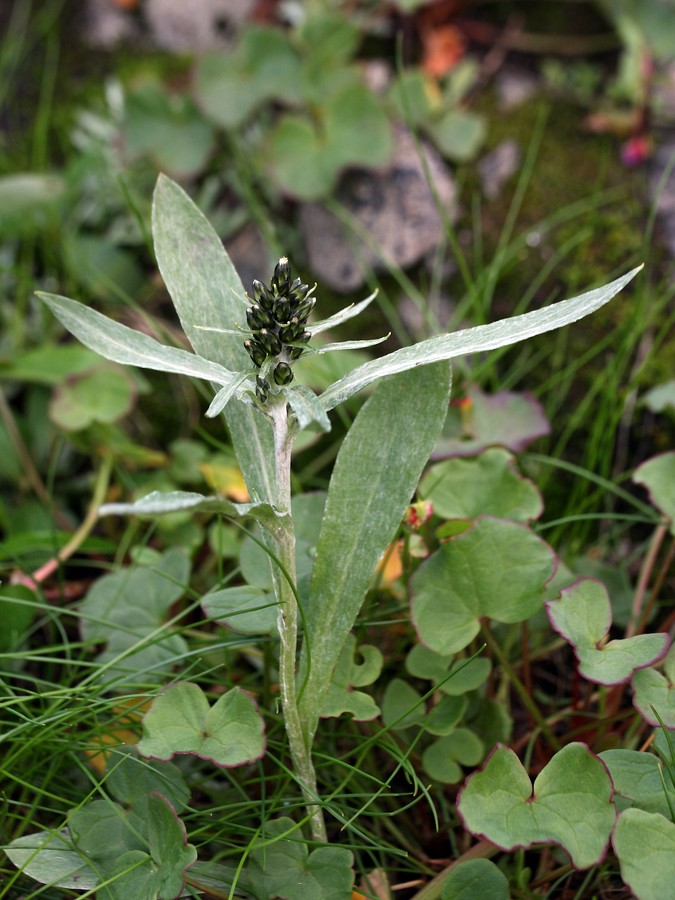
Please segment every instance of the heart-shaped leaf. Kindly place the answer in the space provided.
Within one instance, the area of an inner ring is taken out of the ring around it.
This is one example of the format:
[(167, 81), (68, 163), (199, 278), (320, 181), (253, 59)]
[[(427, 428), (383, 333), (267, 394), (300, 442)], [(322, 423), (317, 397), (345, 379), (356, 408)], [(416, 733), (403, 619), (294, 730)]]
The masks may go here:
[(455, 653), (467, 646), (479, 631), (481, 617), (487, 616), (501, 622), (512, 623), (525, 620), (539, 609), (543, 602), (545, 586), (555, 571), (555, 559), (550, 548), (525, 526), (510, 521), (480, 516), (468, 530), (445, 543), (419, 567), (412, 579), (412, 617), (421, 641), (438, 654)]
[(181, 549), (174, 548), (165, 552), (154, 566), (132, 566), (101, 577), (93, 584), (80, 608), (80, 627), (83, 639), (92, 643), (106, 643), (106, 649), (97, 656), (97, 663), (106, 664), (101, 674), (103, 680), (126, 680), (142, 671), (144, 679), (158, 679), (164, 669), (169, 670), (186, 651), (187, 646), (183, 638), (167, 629), (166, 633), (160, 635), (159, 630), (168, 617), (169, 608), (181, 597), (189, 577), (190, 567), (189, 559)]
[(583, 744), (573, 743), (566, 746), (553, 757), (531, 785), (529, 777), (515, 753), (509, 748), (500, 745), (495, 749), (482, 769), (469, 777), (458, 798), (458, 810), (468, 830), (487, 839), (506, 850), (543, 843), (558, 843), (569, 855), (575, 868), (584, 869), (601, 862), (616, 818), (612, 800), (612, 783), (604, 764)]
[(663, 900), (673, 894), (675, 849), (675, 824), (657, 813), (649, 813), (639, 809), (632, 808), (622, 812), (618, 819), (612, 840), (616, 854), (620, 863), (622, 878), (640, 900)]
[(191, 753), (224, 767), (237, 766), (261, 758), (265, 749), (264, 726), (253, 697), (236, 687), (221, 696), (211, 708), (202, 689), (194, 683), (178, 682), (158, 695), (143, 720), (144, 736), (137, 748), (144, 755), (167, 760), (177, 753)]
[(254, 847), (250, 854), (246, 881), (251, 887), (257, 897), (277, 898), (277, 900), (346, 900), (350, 895), (354, 877), (351, 851), (337, 846), (320, 846), (309, 853), (307, 845), (298, 832), (296, 824), (287, 817), (266, 823), (260, 848)]
[[(334, 671), (331, 683), (326, 694), (322, 711), (322, 717), (336, 717), (349, 712), (356, 721), (367, 721), (376, 718), (380, 711), (373, 698), (369, 694), (353, 689), (366, 686), (377, 680), (382, 668), (383, 657), (379, 649), (371, 645), (360, 645), (358, 649), (355, 635), (349, 635)], [(356, 656), (361, 656), (361, 662), (357, 661)]]
[(634, 693), (633, 700), (634, 705), (648, 723), (655, 727), (660, 724), (652, 709), (653, 706), (666, 728), (675, 729), (675, 647), (671, 647), (664, 661), (664, 668), (665, 676), (652, 668), (643, 669), (634, 674), (632, 684)]
[(456, 784), (462, 777), (462, 771), (461, 766), (476, 766), (483, 758), (486, 751), (482, 742), (469, 728), (457, 728), (447, 735), (442, 737), (427, 747), (422, 756), (422, 763), (426, 771), (431, 778), (441, 783)]
[(650, 666), (667, 652), (669, 641), (667, 634), (638, 635), (630, 638), (606, 641), (612, 621), (611, 605), (605, 586), (594, 579), (580, 579), (560, 593), (559, 598), (545, 604), (552, 627), (566, 639), (574, 648), (579, 665), (579, 672), (590, 681), (607, 685), (625, 684), (637, 670)]
[(446, 518), (476, 518), (479, 514), (489, 515), (526, 522), (539, 517), (543, 509), (542, 497), (534, 483), (520, 475), (514, 468), (514, 457), (503, 448), (492, 447), (473, 458), (454, 458), (432, 466), (422, 480), (419, 490), (420, 498), (431, 501), (436, 515)]

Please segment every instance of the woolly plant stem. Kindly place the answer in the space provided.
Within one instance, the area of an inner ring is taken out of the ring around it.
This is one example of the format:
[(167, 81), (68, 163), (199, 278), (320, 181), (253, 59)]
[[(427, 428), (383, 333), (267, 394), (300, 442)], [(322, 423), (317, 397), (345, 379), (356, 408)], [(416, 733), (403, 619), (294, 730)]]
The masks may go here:
[(296, 582), (295, 536), (291, 510), (291, 455), (293, 436), (289, 426), (287, 405), (285, 400), (272, 403), (268, 411), (273, 423), (277, 487), (276, 508), (286, 515), (274, 535), (275, 551), (279, 565), (272, 563), (272, 574), (278, 605), (277, 626), (280, 640), (279, 663), (279, 674), (282, 711), (294, 770), (305, 800), (310, 818), (312, 838), (319, 842), (326, 842), (327, 838), (323, 813), (319, 805), (316, 777), (311, 756), (311, 746), (306, 742), (299, 713), (296, 683), (298, 624), (298, 607), (294, 586)]

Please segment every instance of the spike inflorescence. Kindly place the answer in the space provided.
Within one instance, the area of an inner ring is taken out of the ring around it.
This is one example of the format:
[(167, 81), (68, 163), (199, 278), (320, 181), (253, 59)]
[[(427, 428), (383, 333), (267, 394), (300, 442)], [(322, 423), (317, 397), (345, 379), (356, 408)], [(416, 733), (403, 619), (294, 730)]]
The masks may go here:
[(316, 301), (310, 294), (312, 290), (298, 278), (291, 280), (291, 270), (287, 259), (283, 256), (275, 267), (269, 286), (257, 280), (252, 283), (253, 300), (246, 312), (247, 322), (253, 335), (243, 343), (255, 367), (266, 371), (256, 376), (256, 393), (262, 404), (267, 401), (270, 389), (269, 375), (277, 387), (290, 384), (294, 378), (290, 364), (302, 355), (311, 336), (305, 326)]

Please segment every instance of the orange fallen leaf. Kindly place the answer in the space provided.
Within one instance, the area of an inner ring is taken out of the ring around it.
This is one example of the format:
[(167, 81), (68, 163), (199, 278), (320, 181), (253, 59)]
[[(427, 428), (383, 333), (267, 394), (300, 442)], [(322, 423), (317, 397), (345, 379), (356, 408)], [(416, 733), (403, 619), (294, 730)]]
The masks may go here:
[(128, 700), (119, 702), (111, 711), (111, 718), (108, 729), (104, 725), (101, 729), (91, 740), (91, 746), (99, 745), (97, 749), (89, 749), (85, 751), (91, 765), (100, 775), (104, 772), (110, 748), (122, 744), (132, 745), (137, 743), (141, 736), (140, 722), (143, 714), (149, 707), (151, 702), (150, 698), (142, 702), (136, 697)]
[(463, 35), (455, 26), (447, 25), (429, 29), (423, 36), (424, 48), (422, 63), (423, 70), (431, 76), (439, 78), (451, 71), (463, 57), (465, 53), (465, 43)]
[(218, 493), (237, 502), (246, 502), (250, 499), (242, 473), (237, 466), (221, 463), (202, 463), (199, 468), (207, 484)]

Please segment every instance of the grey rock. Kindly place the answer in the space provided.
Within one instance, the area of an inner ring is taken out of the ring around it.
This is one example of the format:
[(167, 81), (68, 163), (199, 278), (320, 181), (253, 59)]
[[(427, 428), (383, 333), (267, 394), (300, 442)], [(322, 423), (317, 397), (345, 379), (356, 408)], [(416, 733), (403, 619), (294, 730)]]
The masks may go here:
[(88, 45), (109, 48), (132, 42), (173, 52), (188, 53), (228, 47), (233, 44), (242, 26), (248, 20), (256, 0), (156, 0), (144, 0), (140, 7), (140, 16), (121, 9), (109, 0), (86, 0), (85, 39)]
[(478, 171), (483, 192), (488, 199), (495, 199), (500, 193), (504, 185), (519, 168), (522, 156), (520, 149), (516, 141), (511, 138), (503, 141), (492, 151), (483, 157), (478, 164)]
[[(428, 183), (415, 141), (409, 131), (401, 127), (396, 129), (394, 157), (386, 170), (375, 172), (354, 168), (343, 175), (334, 198), (343, 208), (350, 224), (346, 225), (321, 203), (307, 203), (300, 206), (299, 220), (311, 267), (317, 279), (335, 290), (346, 293), (362, 285), (369, 271), (382, 272), (391, 266), (405, 269), (431, 253), (444, 238), (444, 222)], [(448, 220), (454, 222), (457, 217), (455, 184), (439, 154), (426, 144), (422, 146), (433, 188)]]
[(160, 48), (180, 52), (193, 52), (220, 48), (230, 44), (239, 27), (248, 17), (254, 7), (254, 0), (176, 0), (145, 0), (143, 8), (146, 21), (150, 29), (153, 43)]

